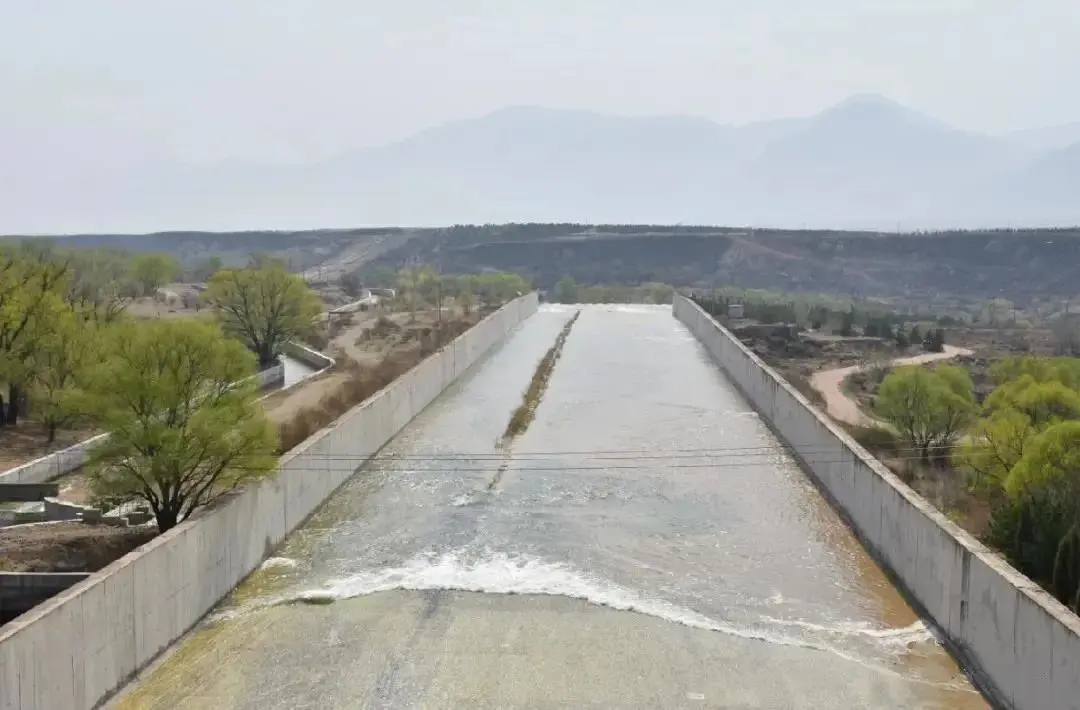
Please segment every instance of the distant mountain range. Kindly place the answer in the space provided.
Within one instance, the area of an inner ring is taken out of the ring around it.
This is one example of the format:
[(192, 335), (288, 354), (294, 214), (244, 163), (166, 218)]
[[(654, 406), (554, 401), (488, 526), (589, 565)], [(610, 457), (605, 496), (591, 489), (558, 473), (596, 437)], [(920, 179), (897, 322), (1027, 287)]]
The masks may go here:
[(175, 228), (226, 229), (556, 221), (894, 229), (1080, 224), (1080, 123), (995, 137), (955, 128), (879, 96), (861, 94), (810, 117), (733, 126), (685, 116), (625, 117), (531, 107), (510, 107), (482, 117), (439, 125), (399, 142), (302, 166), (232, 163), (206, 168), (159, 165), (136, 174), (104, 175), (92, 184), (66, 184), (60, 175), (48, 186), (29, 185), (0, 195), (0, 223), (41, 224), (48, 231), (144, 231)]

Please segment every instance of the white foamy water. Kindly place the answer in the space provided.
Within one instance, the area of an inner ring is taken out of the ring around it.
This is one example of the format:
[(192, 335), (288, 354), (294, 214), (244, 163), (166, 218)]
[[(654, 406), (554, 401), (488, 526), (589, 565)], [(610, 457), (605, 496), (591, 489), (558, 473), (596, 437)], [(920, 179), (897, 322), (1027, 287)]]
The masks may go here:
[(269, 557), (260, 565), (260, 569), (289, 569), (297, 567), (298, 564), (296, 560), (285, 557)]
[[(545, 595), (576, 599), (615, 610), (642, 614), (685, 626), (773, 644), (798, 647), (827, 652), (864, 665), (875, 665), (884, 656), (909, 650), (918, 645), (935, 641), (929, 629), (920, 622), (898, 629), (876, 628), (862, 622), (848, 622), (831, 625), (762, 617), (760, 625), (742, 626), (713, 618), (661, 599), (650, 598), (623, 586), (595, 578), (562, 564), (531, 557), (489, 552), (471, 562), (463, 551), (439, 555), (419, 555), (402, 566), (364, 572), (333, 580), (321, 587), (267, 600), (257, 606), (297, 603), (324, 604), (388, 591), (453, 591), (511, 595)], [(232, 616), (245, 610), (234, 610)]]

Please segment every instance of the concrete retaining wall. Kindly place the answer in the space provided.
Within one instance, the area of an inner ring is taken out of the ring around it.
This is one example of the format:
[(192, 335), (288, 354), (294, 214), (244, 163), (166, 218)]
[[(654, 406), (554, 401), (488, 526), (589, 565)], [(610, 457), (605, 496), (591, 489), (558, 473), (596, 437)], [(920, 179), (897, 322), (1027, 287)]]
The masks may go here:
[(255, 376), (259, 378), (259, 389), (266, 389), (279, 386), (284, 382), (285, 376), (285, 365), (279, 364), (261, 371)]
[(94, 707), (183, 634), (253, 570), (294, 529), (363, 464), (474, 363), (538, 308), (535, 292), (507, 304), (365, 402), (346, 413), (329, 428), (319, 431), (281, 459), (277, 475), (245, 488), (212, 509), (180, 525), (0, 629), (0, 710), (75, 710)]
[(11, 510), (0, 510), (0, 528), (15, 525), (22, 525), (46, 522), (46, 516), (44, 510), (35, 506), (35, 507), (27, 509)]
[(60, 487), (58, 483), (5, 483), (0, 485), (0, 503), (7, 502), (39, 502), (48, 497), (58, 497)]
[(775, 372), (692, 301), (676, 295), (673, 310), (781, 438), (796, 452), (878, 561), (892, 573), (912, 601), (947, 636), (953, 650), (997, 705), (1025, 710), (1080, 709), (1080, 619), (927, 503), (810, 403)]
[(80, 467), (86, 462), (88, 454), (92, 447), (104, 440), (109, 434), (101, 434), (86, 441), (79, 443), (4, 472), (0, 474), (0, 483), (43, 483), (70, 472)]
[(302, 345), (298, 343), (290, 342), (285, 342), (282, 347), (282, 353), (294, 359), (304, 363), (318, 371), (331, 367), (335, 364), (334, 359), (324, 354)]
[(46, 520), (51, 521), (65, 521), (82, 520), (87, 514), (100, 513), (97, 509), (90, 506), (59, 500), (58, 498), (48, 497), (44, 499), (44, 509)]

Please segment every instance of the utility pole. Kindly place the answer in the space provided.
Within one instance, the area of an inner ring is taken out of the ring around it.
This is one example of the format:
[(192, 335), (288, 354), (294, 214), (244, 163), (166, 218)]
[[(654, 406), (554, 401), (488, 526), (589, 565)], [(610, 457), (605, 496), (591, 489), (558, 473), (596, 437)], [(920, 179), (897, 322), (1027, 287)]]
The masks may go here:
[(438, 306), (438, 321), (440, 329), (443, 321), (443, 298), (442, 291), (443, 283), (441, 275), (436, 271), (437, 308)]
[(410, 318), (410, 322), (415, 322), (416, 318), (416, 303), (417, 293), (419, 286), (419, 276), (417, 267), (418, 259), (413, 257), (406, 261), (406, 273), (408, 276), (408, 284), (410, 292), (409, 296)]

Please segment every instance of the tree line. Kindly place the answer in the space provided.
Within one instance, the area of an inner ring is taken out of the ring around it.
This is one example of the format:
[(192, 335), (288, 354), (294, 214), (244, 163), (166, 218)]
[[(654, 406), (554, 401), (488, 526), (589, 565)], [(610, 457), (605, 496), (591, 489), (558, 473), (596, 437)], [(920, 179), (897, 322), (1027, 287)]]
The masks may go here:
[(875, 398), (874, 412), (897, 431), (910, 457), (927, 464), (952, 465), (956, 475), (962, 475), (970, 492), (988, 502), (991, 514), (985, 541), (1003, 552), (1012, 564), (1052, 592), (1058, 599), (1080, 613), (1080, 359), (1067, 357), (1041, 358), (1026, 356), (1005, 359), (993, 365), (990, 372), (995, 388), (980, 405), (976, 400), (972, 382), (965, 369), (954, 365), (898, 368), (882, 380)]
[(792, 324), (845, 337), (862, 336), (892, 340), (899, 347), (918, 345), (931, 352), (942, 352), (945, 344), (945, 331), (940, 327), (920, 327), (919, 322), (926, 321), (943, 325), (949, 320), (928, 315), (906, 314), (889, 309), (883, 304), (867, 303), (860, 307), (854, 302), (840, 297), (821, 294), (805, 294), (798, 296), (767, 291), (728, 287), (713, 291), (692, 295), (692, 299), (713, 317), (729, 317), (733, 304), (741, 307), (744, 318), (767, 324)]
[(9, 246), (0, 251), (0, 382), (6, 385), (2, 424), (16, 426), (27, 404), (52, 441), (58, 429), (77, 423), (112, 433), (105, 444), (95, 447), (87, 467), (94, 493), (106, 501), (144, 500), (153, 512), (162, 532), (240, 483), (273, 469), (277, 447), (276, 433), (257, 403), (257, 370), (276, 361), (282, 345), (309, 330), (323, 306), (307, 285), (277, 262), (265, 261), (240, 269), (223, 269), (212, 275), (202, 299), (214, 318), (138, 321), (125, 313), (125, 289), (142, 279), (141, 289), (167, 278), (167, 258), (141, 254), (122, 267), (116, 258), (99, 260), (100, 254), (68, 253)]
[[(755, 228), (751, 227), (699, 225), (669, 225), (562, 223), (507, 223), (503, 224), (460, 224), (441, 230), (464, 241), (495, 238), (519, 240), (593, 232), (627, 234), (654, 233), (677, 234), (751, 233), (763, 235), (805, 235), (817, 237), (828, 235), (879, 237), (886, 233), (880, 231), (819, 229)], [(1036, 239), (1042, 236), (1080, 236), (1080, 226), (1063, 227), (1012, 227), (957, 229), (927, 229), (888, 233), (889, 236), (910, 236), (949, 237), (979, 235), (1021, 234)]]
[(667, 284), (656, 282), (651, 282), (635, 285), (580, 285), (570, 276), (563, 276), (556, 283), (548, 296), (549, 300), (556, 303), (572, 304), (601, 303), (629, 303), (658, 304), (671, 303), (675, 288)]
[(438, 307), (447, 299), (452, 299), (467, 312), (475, 308), (490, 309), (501, 305), (534, 289), (531, 282), (519, 274), (511, 272), (491, 271), (478, 274), (443, 274), (430, 265), (418, 264), (399, 269), (380, 268), (375, 270), (365, 282), (361, 278), (359, 272), (348, 274), (342, 280), (342, 285), (348, 296), (359, 297), (361, 288), (394, 289), (399, 300), (414, 313), (419, 309), (427, 306)]

